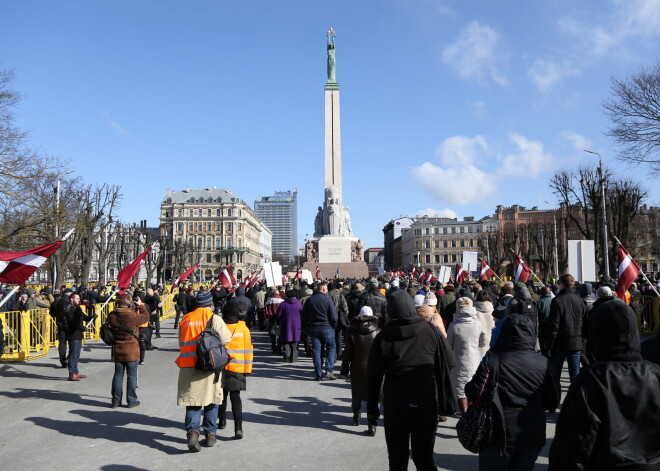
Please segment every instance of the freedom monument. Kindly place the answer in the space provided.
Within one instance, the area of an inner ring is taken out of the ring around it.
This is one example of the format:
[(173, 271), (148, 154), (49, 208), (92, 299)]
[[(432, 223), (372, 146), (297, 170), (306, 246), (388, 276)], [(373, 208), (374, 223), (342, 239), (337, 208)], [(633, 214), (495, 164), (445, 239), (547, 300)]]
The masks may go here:
[(307, 241), (305, 248), (306, 262), (303, 267), (314, 273), (318, 264), (323, 278), (332, 278), (338, 271), (341, 277), (368, 277), (368, 268), (363, 257), (364, 243), (354, 235), (351, 227), (350, 208), (344, 205), (342, 194), (340, 123), (339, 100), (339, 86), (336, 80), (335, 32), (331, 27), (327, 34), (327, 81), (325, 85), (325, 121), (324, 200), (315, 217), (313, 238)]

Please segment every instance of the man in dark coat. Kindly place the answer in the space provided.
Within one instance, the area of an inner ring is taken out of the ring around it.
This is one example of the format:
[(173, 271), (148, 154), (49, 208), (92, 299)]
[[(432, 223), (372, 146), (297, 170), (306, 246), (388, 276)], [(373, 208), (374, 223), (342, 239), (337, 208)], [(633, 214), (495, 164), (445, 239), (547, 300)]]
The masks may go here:
[(579, 372), (581, 352), (583, 348), (583, 325), (587, 311), (586, 303), (574, 293), (574, 278), (569, 274), (564, 274), (559, 279), (560, 291), (551, 302), (550, 311), (550, 336), (549, 341), (551, 352), (551, 361), (555, 368), (558, 376), (560, 376), (564, 361), (568, 359), (568, 369), (571, 383)]
[(369, 419), (377, 419), (380, 415), (378, 404), (383, 381), (384, 424), (390, 470), (407, 469), (410, 450), (412, 450), (412, 458), (418, 470), (436, 470), (433, 454), (438, 415), (452, 415), (457, 407), (448, 369), (453, 366), (453, 356), (445, 340), (431, 324), (417, 314), (412, 298), (404, 291), (397, 291), (389, 297), (387, 307), (389, 321), (373, 341), (368, 360), (368, 401), (367, 410)]
[(70, 297), (70, 303), (65, 306), (63, 315), (66, 323), (66, 340), (69, 346), (69, 353), (67, 359), (69, 374), (69, 381), (79, 381), (87, 376), (79, 373), (78, 366), (83, 336), (85, 329), (84, 322), (89, 322), (93, 320), (95, 316), (84, 314), (81, 308), (80, 294), (74, 293)]
[(539, 336), (539, 343), (541, 351), (543, 355), (549, 357), (549, 342), (551, 329), (550, 320), (550, 307), (553, 296), (550, 287), (544, 286), (540, 292), (540, 298), (537, 304), (538, 310)]
[[(493, 370), (494, 361), (499, 361), (498, 394), (503, 408), (505, 433), (498, 429), (495, 436), (496, 442), (479, 453), (479, 469), (531, 469), (546, 441), (546, 419), (544, 411), (555, 412), (560, 400), (561, 388), (553, 367), (547, 358), (535, 352), (536, 340), (533, 321), (529, 316), (513, 313), (504, 318), (500, 332), (494, 345), (481, 362), (471, 381), (466, 384), (465, 391), (467, 398), (474, 403), (486, 388), (486, 383)], [(500, 457), (500, 449), (504, 449), (508, 456)]]
[(643, 360), (640, 351), (640, 342), (635, 315), (632, 309), (620, 300), (607, 296), (595, 301), (590, 315), (588, 328), (590, 349), (595, 361), (575, 378), (563, 402), (549, 456), (550, 470), (564, 471), (577, 470), (612, 470), (616, 469), (655, 470), (660, 469), (660, 393), (660, 365)]
[(63, 290), (63, 292), (59, 298), (50, 306), (50, 314), (55, 320), (57, 328), (58, 351), (60, 363), (62, 368), (67, 368), (68, 366), (67, 356), (66, 333), (67, 328), (66, 323), (66, 319), (64, 316), (64, 309), (70, 302), (70, 296), (73, 291), (69, 288)]
[[(347, 332), (344, 355), (342, 361), (341, 374), (348, 380), (348, 375), (350, 370), (353, 422), (355, 426), (359, 425), (361, 405), (362, 401), (368, 401), (368, 355), (374, 339), (380, 330), (378, 326), (378, 319), (373, 315), (370, 307), (364, 306), (357, 316), (353, 318)], [(376, 431), (376, 419), (369, 419), (367, 434), (374, 437)]]
[(139, 305), (137, 313), (131, 309), (132, 303), (129, 295), (123, 295), (115, 304), (115, 310), (109, 314), (108, 319), (114, 338), (111, 354), (111, 358), (115, 363), (115, 370), (112, 382), (112, 397), (111, 408), (119, 408), (122, 402), (124, 373), (127, 373), (127, 391), (126, 396), (128, 408), (132, 408), (139, 405), (136, 392), (137, 386), (138, 362), (140, 358), (139, 331), (139, 325), (149, 321), (149, 313), (145, 305)]
[(321, 354), (323, 348), (327, 346), (327, 353), (325, 369), (326, 375), (326, 379), (335, 380), (336, 378), (333, 373), (334, 364), (336, 357), (335, 331), (338, 321), (338, 316), (334, 304), (327, 295), (328, 289), (326, 283), (321, 283), (317, 292), (310, 296), (304, 304), (302, 311), (302, 328), (308, 332), (311, 340), (313, 361), (315, 372), (315, 379), (320, 382), (323, 378), (323, 372)]
[(374, 315), (378, 318), (379, 326), (382, 328), (387, 319), (387, 298), (379, 292), (378, 285), (378, 281), (374, 279), (369, 282), (366, 291), (362, 294), (358, 303), (358, 312), (364, 306), (369, 306), (372, 310)]

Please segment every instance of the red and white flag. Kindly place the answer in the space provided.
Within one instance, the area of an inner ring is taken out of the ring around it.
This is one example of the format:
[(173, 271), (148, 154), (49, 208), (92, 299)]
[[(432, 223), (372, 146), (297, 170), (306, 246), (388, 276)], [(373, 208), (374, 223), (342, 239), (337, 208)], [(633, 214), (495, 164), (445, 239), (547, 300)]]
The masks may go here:
[(294, 280), (300, 280), (302, 276), (302, 267), (299, 267), (297, 270), (296, 274), (294, 278)]
[(315, 274), (316, 280), (320, 280), (321, 278), (321, 271), (318, 265), (316, 267), (316, 272)]
[(514, 253), (516, 259), (515, 264), (515, 275), (514, 279), (515, 283), (519, 282), (519, 281), (524, 283), (528, 281), (530, 277), (532, 271), (531, 270), (524, 261), (518, 254)]
[(0, 252), (0, 281), (11, 284), (22, 285), (62, 244), (65, 240), (61, 240), (57, 242), (26, 250), (21, 252)]
[(190, 274), (194, 272), (194, 271), (198, 266), (201, 262), (201, 259), (199, 262), (194, 265), (189, 269), (186, 271), (175, 280), (172, 286), (171, 291), (173, 291), (178, 285), (186, 280)]
[(117, 276), (118, 294), (122, 294), (129, 288), (132, 277), (138, 272), (141, 263), (151, 251), (153, 247), (149, 247), (148, 249), (141, 254), (121, 271)]
[(414, 266), (410, 269), (409, 274), (411, 278), (417, 278), (417, 275), (418, 273), (415, 267)]
[(247, 286), (247, 288), (250, 288), (255, 285), (258, 281), (262, 272), (263, 272), (263, 268), (258, 271), (259, 272), (256, 271), (250, 276), (250, 280)]
[(233, 274), (232, 268), (233, 264), (229, 264), (217, 277), (224, 288), (229, 289), (233, 287), (237, 284)]
[(466, 279), (468, 275), (467, 271), (459, 264), (457, 262), (455, 269), (456, 276), (456, 281), (459, 286), (463, 284), (463, 283)]
[(481, 260), (481, 270), (480, 274), (479, 281), (486, 281), (492, 278), (495, 273), (493, 269), (487, 264), (485, 260)]
[(623, 245), (619, 244), (618, 253), (618, 273), (617, 296), (623, 300), (626, 301), (625, 293), (638, 276), (640, 272), (640, 268), (624, 247)]
[(282, 274), (282, 283), (284, 286), (287, 282), (288, 284), (289, 279), (287, 274)]

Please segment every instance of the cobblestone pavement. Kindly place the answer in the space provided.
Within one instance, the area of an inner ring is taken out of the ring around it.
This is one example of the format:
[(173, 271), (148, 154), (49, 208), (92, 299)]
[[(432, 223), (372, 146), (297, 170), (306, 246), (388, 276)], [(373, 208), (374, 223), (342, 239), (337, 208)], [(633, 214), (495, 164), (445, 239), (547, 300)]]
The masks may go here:
[[(313, 382), (312, 360), (303, 355), (297, 364), (283, 363), (279, 356), (270, 354), (265, 333), (254, 333), (255, 355), (254, 374), (248, 377), (247, 390), (242, 393), (244, 416), (244, 440), (234, 440), (231, 414), (215, 448), (203, 448), (200, 453), (192, 454), (187, 451), (183, 426), (184, 408), (176, 405), (177, 366), (174, 362), (178, 352), (176, 334), (171, 320), (164, 324), (161, 339), (153, 340), (160, 350), (147, 352), (145, 365), (140, 366), (138, 395), (141, 405), (136, 408), (110, 409), (110, 389), (114, 366), (110, 359), (109, 347), (100, 342), (89, 342), (82, 348), (80, 372), (89, 376), (79, 382), (67, 382), (67, 370), (59, 368), (56, 349), (51, 349), (47, 357), (24, 363), (0, 363), (0, 460), (6, 470), (180, 470), (221, 469), (224, 465), (236, 470), (387, 470), (387, 455), (382, 426), (374, 438), (363, 435), (367, 425), (353, 427), (350, 406), (350, 385), (345, 380)], [(463, 449), (455, 437), (455, 417), (439, 425), (435, 447), (436, 464), (442, 470), (471, 470), (477, 467), (477, 457)], [(547, 469), (548, 444), (539, 458), (536, 469)], [(547, 431), (549, 437), (553, 437), (555, 416), (549, 415)], [(562, 377), (562, 387), (565, 393), (568, 382)]]

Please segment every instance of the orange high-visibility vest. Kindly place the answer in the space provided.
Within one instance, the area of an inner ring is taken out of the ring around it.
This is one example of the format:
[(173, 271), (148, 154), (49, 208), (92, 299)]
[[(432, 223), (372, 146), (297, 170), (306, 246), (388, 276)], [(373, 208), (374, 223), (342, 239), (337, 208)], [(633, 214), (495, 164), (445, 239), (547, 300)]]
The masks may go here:
[(210, 320), (214, 314), (210, 309), (201, 307), (185, 315), (179, 325), (180, 329), (180, 355), (175, 361), (180, 368), (189, 367), (194, 367), (196, 363), (197, 357), (196, 353), (197, 345), (201, 332), (205, 330)]
[(228, 324), (227, 327), (232, 334), (232, 340), (225, 345), (230, 357), (230, 362), (225, 368), (226, 370), (238, 373), (251, 373), (253, 360), (253, 346), (251, 342), (250, 330), (246, 326), (245, 321), (240, 321), (235, 324)]

